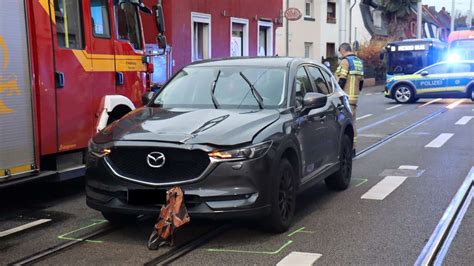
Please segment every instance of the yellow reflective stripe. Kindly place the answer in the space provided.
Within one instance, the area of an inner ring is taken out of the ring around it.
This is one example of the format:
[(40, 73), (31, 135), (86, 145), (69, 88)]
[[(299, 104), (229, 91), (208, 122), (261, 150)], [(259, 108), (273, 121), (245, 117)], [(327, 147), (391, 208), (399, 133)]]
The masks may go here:
[(138, 55), (118, 55), (116, 56), (108, 54), (89, 54), (83, 50), (72, 50), (75, 56), (80, 63), (83, 68), (86, 72), (113, 72), (117, 71), (121, 72), (125, 72), (146, 71), (146, 67), (142, 61), (142, 56)]
[[(20, 166), (14, 167), (7, 169), (0, 169), (0, 177), (5, 177), (9, 175), (13, 175), (28, 172), (32, 170), (32, 169), (31, 165), (24, 165)], [(8, 171), (8, 175), (7, 173)]]
[(437, 92), (451, 92), (455, 91), (464, 92), (466, 91), (466, 88), (464, 87), (446, 87), (442, 88), (431, 88), (421, 89), (417, 89), (417, 93), (420, 94), (424, 93)]

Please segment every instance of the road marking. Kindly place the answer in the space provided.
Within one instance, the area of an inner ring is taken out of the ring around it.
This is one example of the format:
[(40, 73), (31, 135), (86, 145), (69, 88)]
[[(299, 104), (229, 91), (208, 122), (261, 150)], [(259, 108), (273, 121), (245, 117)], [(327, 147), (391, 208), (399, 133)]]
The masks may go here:
[(367, 192), (363, 195), (362, 195), (361, 199), (379, 200), (383, 200), (384, 199), (403, 183), (407, 178), (408, 177), (394, 176), (387, 176), (374, 186)]
[(388, 108), (385, 109), (387, 110), (392, 110), (402, 106), (403, 105), (399, 104)]
[(376, 92), (375, 94), (379, 95), (384, 93), (382, 92)]
[(436, 138), (424, 147), (427, 148), (439, 148), (443, 146), (454, 134), (450, 133), (442, 133)]
[(445, 108), (452, 109), (453, 109), (465, 101), (467, 99), (462, 99), (457, 101), (453, 103), (452, 103)]
[(103, 241), (97, 240), (91, 240), (79, 238), (68, 237), (68, 235), (70, 235), (79, 231), (86, 229), (102, 224), (107, 223), (107, 221), (105, 220), (98, 219), (96, 220), (92, 220), (93, 222), (92, 224), (88, 225), (64, 234), (58, 236), (58, 239), (65, 240), (69, 240), (76, 241), (80, 242), (83, 241), (91, 243), (103, 243)]
[(302, 227), (300, 228), (289, 234), (288, 233), (288, 237), (290, 237), (296, 234), (297, 233), (304, 233), (311, 234), (315, 233), (312, 231), (306, 231), (304, 230), (305, 228), (306, 227)]
[(294, 242), (291, 240), (290, 240), (288, 241), (278, 249), (274, 251), (254, 251), (242, 250), (222, 249), (207, 249), (207, 251), (212, 252), (232, 253), (236, 253), (255, 254), (274, 255), (278, 254), (288, 246)]
[(373, 114), (369, 114), (359, 117), (356, 118), (356, 121), (361, 120), (365, 118), (367, 118), (373, 116)]
[(316, 253), (295, 252), (292, 252), (284, 258), (279, 262), (278, 261), (277, 266), (288, 266), (299, 265), (297, 266), (311, 265), (323, 255)]
[(406, 165), (402, 165), (398, 168), (401, 170), (416, 170), (420, 167), (416, 166)]
[(421, 108), (431, 104), (439, 101), (443, 99), (442, 98), (438, 98), (433, 100), (432, 100), (418, 107), (419, 108)]
[(455, 125), (466, 125), (470, 120), (474, 118), (474, 116), (465, 116), (463, 117), (456, 122)]
[[(379, 200), (383, 200), (404, 182), (408, 177), (406, 176), (387, 176), (379, 182), (363, 195), (362, 195), (361, 199)], [(401, 170), (417, 170), (419, 166), (406, 165), (402, 165), (398, 168)]]
[(33, 222), (28, 223), (14, 228), (0, 232), (0, 238), (3, 237), (19, 232), (36, 226), (46, 223), (51, 221), (51, 219), (40, 219)]
[(368, 93), (365, 95), (369, 96), (373, 94), (372, 93)]

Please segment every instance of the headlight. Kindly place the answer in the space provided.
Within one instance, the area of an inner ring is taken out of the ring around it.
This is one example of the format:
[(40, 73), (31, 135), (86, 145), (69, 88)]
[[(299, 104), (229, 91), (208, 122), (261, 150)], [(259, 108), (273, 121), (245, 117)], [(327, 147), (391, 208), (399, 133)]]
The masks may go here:
[(89, 153), (97, 157), (103, 157), (111, 153), (111, 150), (109, 146), (107, 145), (102, 144), (98, 144), (94, 143), (91, 139), (91, 141), (89, 141), (88, 150)]
[(271, 146), (273, 141), (264, 142), (259, 144), (253, 145), (246, 147), (232, 150), (222, 151), (214, 151), (208, 154), (210, 158), (218, 160), (229, 161), (243, 160), (260, 158), (265, 155)]

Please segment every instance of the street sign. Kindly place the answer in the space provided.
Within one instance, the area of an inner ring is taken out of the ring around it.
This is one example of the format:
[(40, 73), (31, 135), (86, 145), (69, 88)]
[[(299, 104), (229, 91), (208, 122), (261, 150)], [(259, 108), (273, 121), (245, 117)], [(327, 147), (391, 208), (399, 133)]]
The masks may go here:
[(302, 16), (302, 14), (300, 10), (296, 8), (288, 8), (285, 12), (285, 18), (290, 21), (295, 21), (299, 20)]

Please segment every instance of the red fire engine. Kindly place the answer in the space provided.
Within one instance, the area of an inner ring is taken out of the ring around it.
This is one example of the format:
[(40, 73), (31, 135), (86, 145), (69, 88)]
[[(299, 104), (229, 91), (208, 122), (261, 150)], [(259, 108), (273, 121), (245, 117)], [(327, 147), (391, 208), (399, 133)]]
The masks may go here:
[[(154, 68), (147, 59), (141, 20), (141, 12), (152, 13), (140, 0), (4, 0), (0, 9), (0, 187), (49, 176), (65, 179), (82, 175), (85, 149), (92, 135), (113, 121), (121, 117), (141, 104), (141, 98), (147, 88), (147, 78)], [(162, 36), (164, 25), (161, 5), (156, 5), (160, 47), (164, 47), (166, 42)]]

